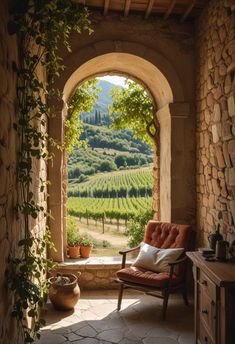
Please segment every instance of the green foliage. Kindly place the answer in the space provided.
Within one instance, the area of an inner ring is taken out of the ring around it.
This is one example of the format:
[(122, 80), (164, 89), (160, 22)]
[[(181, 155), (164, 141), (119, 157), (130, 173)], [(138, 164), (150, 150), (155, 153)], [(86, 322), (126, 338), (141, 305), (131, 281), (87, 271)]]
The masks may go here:
[(128, 243), (130, 247), (135, 247), (137, 246), (143, 241), (144, 237), (145, 227), (148, 221), (152, 219), (152, 211), (148, 210), (148, 211), (143, 210), (139, 212), (139, 213), (132, 217), (130, 222), (128, 223), (127, 228), (127, 232), (126, 232), (129, 238), (129, 239)]
[(80, 139), (88, 142), (88, 148), (81, 147), (78, 149), (77, 147), (70, 153), (68, 161), (68, 175), (69, 179), (76, 178), (80, 178), (80, 175), (91, 176), (103, 170), (101, 164), (104, 159), (108, 161), (112, 164), (112, 170), (139, 167), (151, 163), (153, 159), (152, 156), (152, 152), (149, 145), (143, 143), (138, 139), (134, 139), (130, 130), (125, 130), (121, 132), (115, 131), (109, 128), (84, 124), (84, 132), (81, 136)]
[(93, 248), (94, 242), (92, 236), (88, 234), (84, 234), (86, 235), (83, 235), (82, 240), (81, 238), (80, 246), (92, 246)]
[[(12, 307), (12, 315), (19, 323), (25, 343), (31, 343), (41, 336), (38, 332), (45, 322), (40, 316), (40, 310), (43, 306), (48, 289), (48, 284), (45, 278), (48, 271), (54, 266), (52, 261), (46, 258), (46, 250), (47, 246), (53, 247), (47, 230), (44, 237), (36, 236), (31, 227), (32, 219), (48, 217), (47, 210), (35, 200), (35, 195), (32, 191), (34, 159), (43, 159), (47, 162), (53, 158), (48, 151), (48, 143), (60, 149), (61, 144), (50, 138), (46, 132), (47, 119), (54, 114), (54, 109), (48, 106), (50, 98), (62, 99), (60, 93), (53, 85), (55, 79), (64, 68), (58, 55), (59, 46), (63, 43), (70, 52), (69, 37), (72, 32), (80, 33), (82, 29), (90, 30), (90, 24), (87, 10), (71, 0), (32, 0), (28, 1), (22, 0), (11, 1), (11, 11), (12, 19), (8, 24), (8, 31), (10, 35), (17, 34), (19, 45), (19, 62), (13, 64), (17, 77), (17, 91), (19, 120), (13, 125), (19, 136), (18, 173), (19, 192), (17, 209), (22, 216), (23, 236), (19, 243), (18, 257), (11, 257), (11, 270), (8, 276), (10, 288), (14, 294), (14, 303)], [(46, 188), (48, 181), (40, 179), (40, 191), (43, 195), (37, 199), (47, 199)], [(46, 68), (47, 81), (39, 79), (42, 73), (38, 73), (38, 68)], [(32, 318), (32, 324), (29, 328), (27, 317)]]
[(147, 92), (144, 87), (137, 83), (133, 81), (127, 80), (126, 83), (128, 87), (121, 89), (115, 86), (111, 92), (113, 103), (109, 108), (110, 113), (112, 114), (112, 127), (115, 129), (121, 130), (127, 127), (133, 131), (136, 137), (150, 144), (153, 144), (153, 141), (158, 132), (158, 126), (157, 122), (155, 118), (155, 108), (152, 99)]
[(79, 232), (79, 229), (75, 221), (70, 217), (67, 220), (67, 240), (68, 246), (79, 246), (81, 239)]
[(99, 168), (100, 172), (106, 172), (115, 171), (117, 168), (114, 162), (106, 160), (105, 160), (103, 161), (102, 161)]
[(75, 147), (79, 147), (83, 145), (86, 141), (80, 139), (81, 134), (83, 133), (83, 123), (80, 118), (81, 113), (91, 111), (94, 105), (98, 98), (98, 93), (100, 90), (96, 85), (99, 80), (93, 79), (95, 80), (90, 80), (82, 84), (75, 92), (69, 101), (68, 110), (68, 118), (65, 122), (65, 146), (68, 153), (71, 153)]

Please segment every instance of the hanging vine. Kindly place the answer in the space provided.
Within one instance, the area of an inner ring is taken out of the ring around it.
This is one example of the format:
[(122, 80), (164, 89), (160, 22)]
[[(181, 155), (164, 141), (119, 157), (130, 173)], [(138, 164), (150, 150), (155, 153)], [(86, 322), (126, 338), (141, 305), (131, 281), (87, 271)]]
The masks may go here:
[[(46, 249), (48, 245), (52, 246), (48, 229), (43, 236), (33, 230), (33, 221), (37, 219), (43, 220), (46, 227), (46, 220), (49, 215), (45, 206), (47, 197), (47, 180), (41, 179), (39, 188), (43, 202), (35, 199), (35, 193), (33, 192), (34, 174), (33, 166), (37, 160), (48, 162), (52, 157), (48, 150), (48, 144), (59, 146), (59, 144), (49, 137), (46, 130), (48, 118), (54, 114), (53, 108), (49, 107), (48, 102), (53, 98), (61, 99), (61, 95), (53, 85), (55, 80), (63, 69), (62, 60), (58, 55), (59, 47), (62, 42), (70, 52), (69, 37), (72, 32), (80, 33), (83, 29), (91, 32), (87, 9), (70, 0), (18, 0), (13, 2), (13, 6), (10, 10), (12, 18), (8, 25), (9, 34), (17, 34), (19, 46), (19, 62), (12, 64), (18, 77), (17, 92), (19, 115), (19, 121), (13, 125), (19, 136), (18, 171), (18, 182), (19, 186), (17, 210), (22, 216), (22, 239), (18, 242), (19, 248), (17, 257), (11, 257), (12, 269), (8, 276), (11, 290), (14, 294), (14, 303), (12, 313), (21, 326), (24, 343), (30, 343), (41, 336), (38, 332), (45, 322), (40, 316), (40, 310), (43, 306), (48, 289), (48, 284), (44, 277), (48, 270), (53, 267), (53, 262), (46, 258)], [(42, 68), (46, 72), (47, 80), (40, 76)], [(28, 325), (28, 318), (32, 318), (31, 325)]]

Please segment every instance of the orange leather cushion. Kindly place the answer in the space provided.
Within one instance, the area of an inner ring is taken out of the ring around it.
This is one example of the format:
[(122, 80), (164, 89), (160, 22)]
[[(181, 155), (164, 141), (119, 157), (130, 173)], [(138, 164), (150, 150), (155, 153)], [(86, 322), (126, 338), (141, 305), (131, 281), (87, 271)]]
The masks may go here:
[(150, 245), (160, 248), (185, 248), (185, 251), (193, 249), (193, 246), (195, 235), (193, 228), (189, 225), (176, 224), (159, 222), (152, 220), (148, 222), (145, 232), (144, 242)]
[[(169, 273), (165, 272), (158, 273), (150, 271), (141, 268), (130, 266), (132, 267), (122, 269), (117, 272), (117, 277), (121, 280), (125, 280), (123, 281), (149, 286), (162, 288), (167, 286), (169, 279)], [(173, 283), (178, 281), (177, 275), (173, 275)]]

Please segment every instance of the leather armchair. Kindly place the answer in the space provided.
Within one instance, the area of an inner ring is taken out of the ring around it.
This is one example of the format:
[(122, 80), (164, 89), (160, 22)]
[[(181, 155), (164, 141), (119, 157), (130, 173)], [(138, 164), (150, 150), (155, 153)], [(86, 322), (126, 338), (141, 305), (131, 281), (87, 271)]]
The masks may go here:
[(195, 232), (191, 225), (185, 225), (169, 223), (159, 222), (152, 220), (147, 223), (143, 242), (162, 249), (171, 248), (184, 248), (184, 251), (177, 261), (169, 262), (169, 272), (161, 272), (157, 273), (149, 270), (132, 266), (128, 267), (125, 266), (127, 254), (134, 251), (139, 250), (139, 245), (138, 247), (126, 250), (122, 250), (119, 252), (122, 256), (122, 269), (117, 272), (117, 277), (116, 282), (120, 284), (117, 309), (120, 310), (124, 288), (130, 288), (145, 292), (147, 294), (164, 299), (163, 300), (163, 311), (162, 316), (165, 320), (169, 296), (173, 292), (180, 290), (182, 294), (185, 304), (188, 305), (186, 276), (188, 259), (184, 252), (193, 250), (195, 241)]

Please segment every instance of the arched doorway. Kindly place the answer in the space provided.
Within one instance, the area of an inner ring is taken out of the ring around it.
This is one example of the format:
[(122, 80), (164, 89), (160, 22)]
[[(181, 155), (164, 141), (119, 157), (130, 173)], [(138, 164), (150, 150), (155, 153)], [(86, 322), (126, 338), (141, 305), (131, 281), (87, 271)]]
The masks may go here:
[[(67, 115), (67, 108), (66, 103), (75, 88), (83, 82), (93, 77), (108, 74), (118, 74), (130, 76), (145, 86), (151, 94), (155, 102), (157, 110), (156, 114), (160, 127), (159, 145), (160, 149), (155, 160), (155, 183), (159, 183), (158, 191), (154, 196), (154, 207), (160, 209), (158, 217), (161, 221), (194, 222), (189, 216), (194, 208), (194, 195), (192, 191), (194, 184), (194, 165), (192, 160), (190, 164), (188, 158), (195, 141), (191, 135), (188, 144), (186, 131), (193, 128), (193, 118), (191, 114), (190, 104), (186, 103), (183, 87), (177, 74), (167, 60), (161, 59), (160, 65), (167, 75), (168, 79), (158, 67), (147, 59), (131, 53), (121, 52), (111, 52), (90, 58), (89, 58), (77, 68), (74, 62), (75, 56), (71, 56), (67, 61), (71, 73), (67, 79), (68, 69), (59, 80), (59, 85), (63, 90), (63, 102), (58, 109), (58, 115), (50, 121), (50, 134), (63, 142), (63, 122)], [(52, 255), (55, 260), (62, 261), (66, 250), (66, 234), (65, 230), (66, 198), (63, 185), (64, 179), (65, 156), (58, 151), (54, 151), (54, 167), (49, 169), (49, 178), (51, 182), (49, 205), (55, 220), (50, 223), (52, 238), (58, 251)], [(158, 53), (155, 60), (159, 60)], [(154, 52), (150, 51), (152, 58)], [(188, 163), (187, 169), (183, 168)]]

